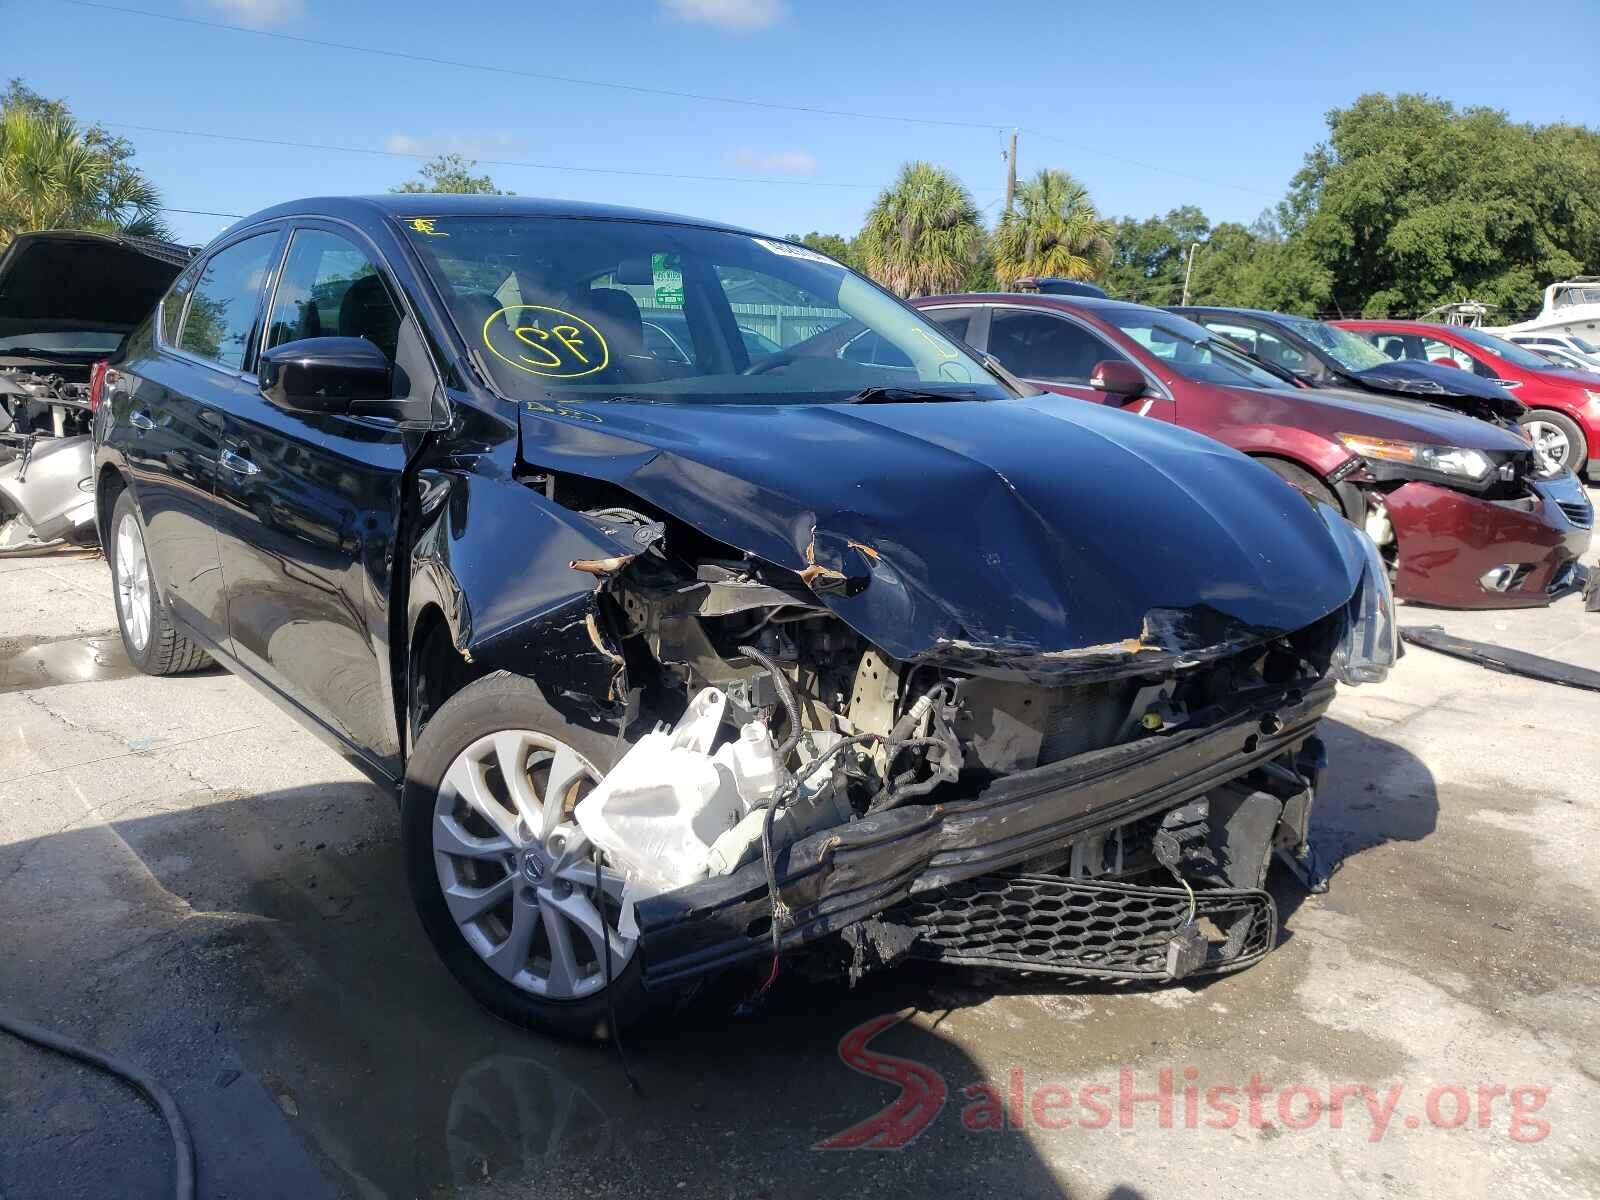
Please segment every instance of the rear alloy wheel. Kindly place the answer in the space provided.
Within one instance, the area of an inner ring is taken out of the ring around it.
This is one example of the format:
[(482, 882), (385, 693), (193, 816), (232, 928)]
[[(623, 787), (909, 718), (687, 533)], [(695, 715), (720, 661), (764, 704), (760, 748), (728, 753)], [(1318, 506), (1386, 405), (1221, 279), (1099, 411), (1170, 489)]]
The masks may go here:
[(177, 630), (162, 602), (152, 574), (142, 527), (130, 493), (125, 490), (117, 497), (110, 524), (111, 538), (105, 554), (111, 570), (119, 626), (126, 654), (134, 666), (150, 675), (170, 675), (190, 672), (211, 664), (207, 653)]
[(550, 708), (528, 680), (500, 673), (470, 685), (440, 708), (424, 728), (408, 770), (402, 819), (408, 875), (420, 918), (447, 966), (481, 1003), (509, 1021), (569, 1034), (592, 1037), (607, 1032), (613, 1006), (620, 1025), (643, 1009), (636, 939), (621, 934), (623, 876), (605, 867), (597, 872), (592, 848), (572, 817), (575, 804), (594, 787), (611, 761), (614, 740), (597, 731), (571, 724)]
[(1557, 471), (1564, 468), (1577, 471), (1588, 457), (1587, 441), (1581, 429), (1566, 415), (1549, 410), (1535, 409), (1527, 412), (1520, 420), (1520, 425), (1529, 438), (1541, 464), (1547, 471)]

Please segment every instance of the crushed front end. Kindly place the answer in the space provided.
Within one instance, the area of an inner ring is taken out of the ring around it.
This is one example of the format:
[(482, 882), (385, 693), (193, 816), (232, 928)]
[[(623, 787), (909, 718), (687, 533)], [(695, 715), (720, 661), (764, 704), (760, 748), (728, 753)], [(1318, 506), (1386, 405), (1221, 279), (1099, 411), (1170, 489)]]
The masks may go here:
[(1580, 481), (1569, 471), (1542, 471), (1531, 448), (1508, 452), (1417, 446), (1374, 438), (1346, 439), (1365, 460), (1362, 489), (1367, 499), (1366, 529), (1395, 568), (1395, 591), (1402, 599), (1450, 608), (1535, 608), (1582, 587), (1586, 578), (1579, 562), (1590, 546), (1595, 513)]
[(672, 521), (616, 506), (587, 514), (634, 552), (573, 565), (597, 578), (595, 636), (617, 666), (615, 694), (628, 696), (632, 729), (652, 729), (576, 809), (576, 823), (612, 865), (631, 862), (625, 931), (638, 938), (646, 984), (659, 989), (823, 941), (851, 973), (913, 957), (1020, 970), (1132, 979), (1174, 979), (1241, 968), (1275, 944), (1277, 914), (1263, 883), (1275, 856), (1315, 889), (1324, 885), (1308, 830), (1326, 755), (1314, 732), (1339, 679), (1379, 680), (1396, 657), (1392, 598), (1377, 550), (1330, 511), (1326, 527), (1341, 540), (1359, 584), (1346, 603), (1297, 630), (1246, 628), (1207, 608), (1147, 612), (1138, 638), (1066, 651), (949, 639), (912, 659), (895, 659), (839, 617), (826, 602), (827, 589), (850, 590), (849, 572), (811, 566), (796, 572), (731, 551)]

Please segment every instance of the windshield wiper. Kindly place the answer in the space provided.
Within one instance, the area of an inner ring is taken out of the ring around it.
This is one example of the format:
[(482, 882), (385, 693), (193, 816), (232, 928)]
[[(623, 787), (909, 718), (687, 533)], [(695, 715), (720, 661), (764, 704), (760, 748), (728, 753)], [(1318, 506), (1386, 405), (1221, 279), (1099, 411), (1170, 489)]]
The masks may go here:
[(893, 386), (874, 385), (864, 388), (844, 399), (843, 403), (905, 403), (928, 402), (963, 402), (978, 399), (977, 391), (969, 389), (957, 392), (951, 392)]

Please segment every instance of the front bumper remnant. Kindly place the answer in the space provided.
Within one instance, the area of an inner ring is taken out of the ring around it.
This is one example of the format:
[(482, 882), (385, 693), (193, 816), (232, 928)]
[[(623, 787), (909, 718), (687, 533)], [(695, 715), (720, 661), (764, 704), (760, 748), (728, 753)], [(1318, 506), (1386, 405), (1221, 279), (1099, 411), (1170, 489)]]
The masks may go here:
[[(1189, 924), (1190, 894), (1176, 887), (1154, 887), (1035, 874), (999, 874), (980, 877), (907, 902), (884, 914), (884, 921), (911, 934), (911, 955), (961, 965), (1120, 980), (1170, 980), (1235, 971), (1253, 963), (1276, 944), (1277, 910), (1268, 892), (1252, 889), (1207, 889), (1194, 892), (1194, 925)], [(1194, 958), (1178, 952), (1190, 928), (1199, 932)]]
[[(970, 798), (902, 807), (808, 836), (776, 855), (781, 904), (789, 917), (779, 932), (785, 950), (837, 933), (906, 902), (922, 900), (969, 880), (1020, 869), (1032, 858), (1070, 846), (1074, 841), (1212, 793), (1305, 746), (1334, 695), (1331, 680), (1303, 689), (1263, 689), (1264, 695), (1238, 695), (1226, 714), (1191, 714), (1190, 725), (1169, 734), (1089, 752), (1050, 765), (998, 778)], [(771, 954), (771, 908), (763, 866), (759, 862), (641, 901), (637, 907), (645, 983), (653, 988), (677, 984)], [(1306, 793), (1283, 810), (1282, 821), (1296, 830), (1287, 842), (1302, 845), (1314, 779), (1303, 778), (1295, 785)], [(1201, 888), (1195, 894), (1223, 895), (1221, 889)]]

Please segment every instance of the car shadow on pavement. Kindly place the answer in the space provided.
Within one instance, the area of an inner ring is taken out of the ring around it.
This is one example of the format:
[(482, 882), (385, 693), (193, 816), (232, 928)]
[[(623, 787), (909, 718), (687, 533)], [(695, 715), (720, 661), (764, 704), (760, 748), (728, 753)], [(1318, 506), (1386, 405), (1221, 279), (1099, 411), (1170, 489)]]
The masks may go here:
[[(697, 1195), (778, 1196), (853, 1193), (914, 1197), (957, 1190), (1033, 1197), (1068, 1195), (1050, 1159), (1072, 1163), (1072, 1131), (974, 1130), (967, 1118), (973, 1089), (992, 1073), (940, 1027), (948, 1013), (1009, 993), (1112, 995), (1126, 989), (923, 967), (869, 975), (856, 986), (807, 980), (797, 960), (754, 1012), (741, 1016), (759, 973), (723, 979), (654, 1019), (625, 1041), (634, 1092), (612, 1047), (575, 1044), (515, 1029), (488, 1016), (451, 980), (425, 940), (406, 895), (393, 803), (365, 784), (337, 783), (223, 800), (0, 846), (0, 914), (26, 897), (39, 911), (74, 912), (70, 936), (54, 921), (18, 921), (0, 992), (25, 1013), (43, 1014), (153, 1068), (177, 1093), (195, 1127), (203, 1172), (220, 1194), (271, 1195), (296, 1170), (285, 1147), (297, 1147), (301, 1180), (325, 1180), (327, 1195)], [(111, 1104), (89, 1141), (110, 1139), (120, 1154), (77, 1157), (70, 1181), (50, 1143), (63, 1111), (78, 1108), (82, 1073), (0, 1042), (0, 1066), (27, 1062), (0, 1091), (17, 1148), (0, 1174), (4, 1194), (128, 1194), (129, 1179), (148, 1178), (158, 1194), (167, 1152), (134, 1099)], [(1432, 775), (1407, 751), (1346, 724), (1324, 722), (1332, 766), (1312, 824), (1319, 854), (1336, 868), (1374, 845), (1429, 836), (1438, 815)], [(99, 905), (48, 894), (79, 870), (108, 862), (108, 841), (131, 851), (136, 869), (106, 871), (109, 893)], [(1303, 894), (1281, 869), (1273, 880), (1282, 920), (1290, 922)], [(1122, 1185), (1078, 1200), (1134, 1200), (1141, 1193)], [(276, 1147), (269, 1178), (253, 1148)], [(146, 1127), (139, 1135), (109, 1127), (120, 1119)]]

